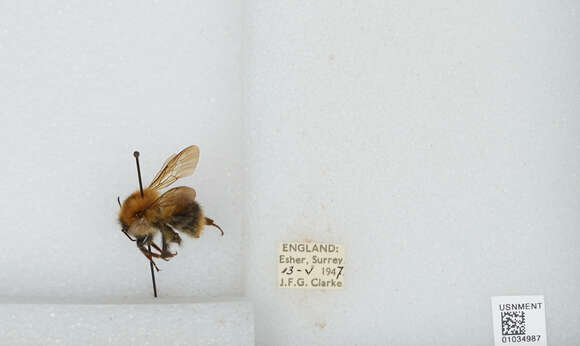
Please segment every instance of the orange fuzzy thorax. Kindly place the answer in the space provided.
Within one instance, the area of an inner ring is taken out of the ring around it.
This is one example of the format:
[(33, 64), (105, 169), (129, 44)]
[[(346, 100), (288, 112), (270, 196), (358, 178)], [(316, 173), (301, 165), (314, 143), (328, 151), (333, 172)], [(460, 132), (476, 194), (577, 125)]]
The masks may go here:
[(152, 189), (144, 189), (142, 198), (140, 191), (136, 191), (129, 196), (123, 203), (119, 215), (119, 220), (123, 227), (128, 228), (136, 221), (143, 217), (150, 220), (154, 218), (154, 215), (148, 215), (157, 211), (148, 209), (152, 205), (159, 195), (157, 191)]

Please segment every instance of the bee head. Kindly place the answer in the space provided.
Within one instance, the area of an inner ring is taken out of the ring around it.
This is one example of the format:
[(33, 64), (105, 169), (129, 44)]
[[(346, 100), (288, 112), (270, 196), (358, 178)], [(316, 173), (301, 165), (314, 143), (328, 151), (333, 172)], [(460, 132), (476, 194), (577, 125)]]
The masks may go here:
[(122, 223), (121, 224), (121, 231), (132, 241), (136, 241), (136, 239), (133, 239), (128, 233), (128, 226), (126, 224)]
[[(121, 231), (132, 241), (136, 241), (136, 239), (133, 239), (128, 233), (129, 226), (125, 223), (119, 218), (119, 222), (121, 226)], [(120, 198), (118, 195), (117, 200), (120, 208), (122, 208), (120, 200)]]

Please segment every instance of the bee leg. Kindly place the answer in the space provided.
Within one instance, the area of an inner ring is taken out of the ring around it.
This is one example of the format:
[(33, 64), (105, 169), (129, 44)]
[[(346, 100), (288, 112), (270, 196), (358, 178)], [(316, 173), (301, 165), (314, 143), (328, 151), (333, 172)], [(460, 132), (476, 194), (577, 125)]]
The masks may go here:
[[(162, 249), (157, 246), (154, 242), (150, 240), (148, 243), (149, 244), (155, 249), (160, 252), (159, 257), (160, 258), (166, 261), (168, 261), (168, 259), (166, 255)], [(157, 255), (156, 253), (155, 255)]]
[(148, 238), (149, 237), (138, 238), (136, 244), (139, 249), (144, 255), (153, 265), (158, 272), (160, 270), (159, 269), (155, 263), (152, 258), (154, 257), (157, 258), (161, 258), (161, 255), (151, 252), (149, 252), (145, 247), (146, 242), (147, 244)]
[(139, 248), (141, 251), (145, 256), (153, 265), (155, 267), (156, 271), (159, 271), (159, 269), (156, 264), (152, 259), (152, 257), (161, 257), (157, 254), (152, 253), (150, 254), (147, 249), (140, 247)]
[(178, 233), (174, 231), (174, 230), (169, 227), (168, 228), (168, 232), (170, 235), (170, 242), (173, 242), (179, 244), (177, 245), (181, 245), (182, 240)]
[(221, 233), (221, 236), (225, 235), (224, 234), (223, 230), (216, 224), (215, 224), (213, 220), (207, 217), (205, 217), (205, 224), (211, 226), (213, 226), (219, 229)]
[(169, 250), (169, 246), (171, 242), (175, 242), (179, 244), (181, 244), (181, 239), (178, 234), (171, 229), (171, 227), (165, 225), (161, 228), (162, 236), (162, 245), (163, 249), (160, 251), (163, 257), (169, 258), (175, 256), (178, 252), (172, 253)]
[(168, 248), (170, 243), (176, 243), (180, 246), (182, 241), (178, 233), (174, 231), (170, 226), (164, 225), (162, 229), (161, 230), (163, 238), (164, 244), (164, 250)]
[(146, 237), (137, 239), (137, 246), (151, 253), (152, 257), (159, 258), (161, 257), (160, 254), (155, 253), (145, 248), (145, 245), (152, 245), (154, 249), (159, 250), (160, 250), (158, 246), (153, 242), (151, 237), (149, 236), (144, 236)]
[(148, 244), (149, 244), (155, 249), (160, 252), (162, 251), (153, 241), (149, 241)]

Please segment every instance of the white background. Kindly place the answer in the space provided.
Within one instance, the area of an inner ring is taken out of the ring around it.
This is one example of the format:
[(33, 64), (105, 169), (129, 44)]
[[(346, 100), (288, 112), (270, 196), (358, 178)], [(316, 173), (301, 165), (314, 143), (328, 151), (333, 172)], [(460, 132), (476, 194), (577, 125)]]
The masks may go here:
[[(209, 230), (199, 240), (187, 240), (172, 263), (160, 263), (159, 285), (162, 296), (247, 295), (255, 304), (257, 344), (264, 345), (377, 345), (488, 345), (493, 342), (488, 298), (495, 295), (545, 294), (548, 336), (554, 345), (572, 345), (580, 336), (579, 228), (580, 68), (578, 2), (441, 2), (351, 1), (286, 2), (249, 0), (208, 2), (39, 3), (18, 2), (0, 4), (0, 157), (4, 162), (0, 184), (0, 225), (5, 243), (0, 256), (0, 296), (127, 296), (150, 294), (148, 265), (115, 225), (117, 195), (125, 196), (137, 188), (132, 150), (139, 149), (146, 183), (168, 155), (192, 143), (202, 147), (197, 173), (181, 183), (195, 187), (206, 212), (227, 230), (224, 238)], [(276, 255), (279, 241), (339, 242), (347, 247), (344, 291), (281, 290), (276, 287)]]
[[(545, 295), (548, 337), (552, 345), (576, 345), (580, 336), (580, 250), (580, 47), (579, 3), (574, 1), (542, 2), (537, 1), (483, 2), (445, 1), (324, 1), (306, 2), (248, 1), (247, 95), (249, 194), (247, 293), (256, 305), (256, 338), (259, 345), (489, 345), (493, 343), (489, 298), (498, 295)], [(277, 242), (308, 240), (345, 244), (345, 290), (324, 292), (298, 291), (275, 288)]]
[(121, 232), (117, 220), (117, 196), (126, 197), (138, 188), (133, 150), (140, 150), (144, 184), (148, 184), (168, 156), (191, 144), (197, 144), (202, 150), (195, 175), (177, 183), (195, 187), (201, 207), (228, 233), (223, 239), (213, 228), (197, 240), (185, 239), (177, 257), (168, 263), (157, 263), (163, 271), (158, 274), (160, 296), (209, 296), (241, 294), (241, 226), (242, 194), (241, 128), (242, 106), (241, 79), (242, 5), (228, 1), (163, 3), (136, 1), (108, 2), (23, 2), (3, 2), (0, 6), (0, 115), (0, 157), (3, 163), (0, 185), (0, 227), (4, 240), (0, 258), (0, 295), (69, 296), (148, 296), (152, 293), (149, 266), (142, 254)]

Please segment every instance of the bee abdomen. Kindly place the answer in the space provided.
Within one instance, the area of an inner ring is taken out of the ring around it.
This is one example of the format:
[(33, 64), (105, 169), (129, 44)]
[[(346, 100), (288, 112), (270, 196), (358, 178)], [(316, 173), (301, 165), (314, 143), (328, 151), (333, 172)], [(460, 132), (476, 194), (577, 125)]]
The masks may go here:
[(205, 220), (202, 209), (197, 202), (193, 201), (189, 201), (186, 206), (177, 212), (172, 215), (169, 220), (169, 225), (176, 229), (180, 231), (188, 234), (196, 238), (198, 238), (202, 229), (205, 224)]

